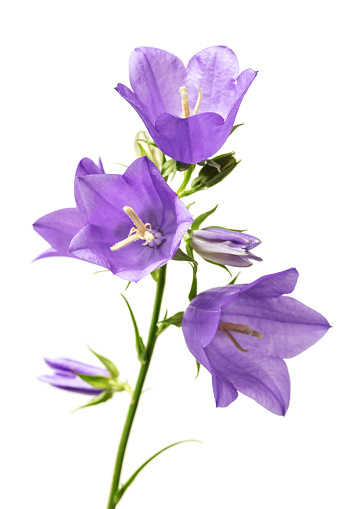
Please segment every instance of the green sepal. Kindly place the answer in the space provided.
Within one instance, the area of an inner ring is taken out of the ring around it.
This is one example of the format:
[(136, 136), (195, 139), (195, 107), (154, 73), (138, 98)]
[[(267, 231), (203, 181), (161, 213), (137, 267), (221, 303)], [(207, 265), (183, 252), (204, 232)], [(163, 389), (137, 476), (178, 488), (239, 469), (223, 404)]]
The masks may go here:
[(226, 265), (220, 264), (216, 262), (211, 261), (205, 258), (203, 258), (205, 261), (209, 263), (220, 267), (224, 269), (228, 272), (231, 277), (232, 277), (232, 274), (229, 269)]
[(171, 325), (175, 325), (175, 326), (180, 328), (182, 324), (182, 321), (184, 312), (179, 312), (174, 315), (170, 317), (165, 319), (160, 322), (161, 324), (166, 326), (166, 328)]
[(173, 178), (174, 178), (177, 168), (176, 161), (172, 159), (170, 159), (163, 164), (161, 172), (164, 178), (166, 178), (173, 174)]
[(104, 365), (111, 375), (112, 379), (118, 379), (119, 375), (119, 371), (113, 362), (105, 357), (99, 354), (92, 349), (88, 346), (89, 350), (100, 360), (100, 362)]
[(195, 379), (197, 379), (199, 375), (200, 371), (201, 364), (197, 361), (196, 360), (197, 372)]
[(151, 275), (155, 282), (157, 282), (159, 277), (159, 269), (154, 270), (156, 271), (151, 272)]
[(95, 275), (99, 273), (107, 272), (111, 272), (110, 271), (109, 269), (105, 269), (103, 270), (99, 270), (94, 272), (93, 275)]
[(100, 376), (95, 376), (82, 374), (75, 371), (73, 372), (80, 378), (93, 387), (100, 389), (112, 389), (112, 384), (111, 379), (106, 377)]
[(192, 192), (195, 192), (203, 189), (207, 189), (219, 183), (231, 173), (240, 161), (237, 162), (234, 156), (234, 152), (229, 153), (221, 155), (211, 159), (220, 166), (220, 169), (209, 165), (208, 163), (203, 166), (198, 175), (192, 182), (191, 186)]
[(122, 497), (125, 492), (135, 479), (137, 476), (143, 469), (145, 467), (154, 459), (162, 453), (167, 450), (177, 445), (188, 442), (195, 442), (202, 443), (201, 441), (192, 439), (190, 440), (185, 440), (178, 442), (172, 444), (164, 448), (152, 456), (137, 469), (134, 473), (128, 480), (127, 482), (123, 484), (119, 490), (115, 493), (114, 498), (113, 500), (114, 504), (118, 504)]
[(186, 246), (186, 250), (191, 253), (189, 254), (191, 255), (186, 254), (179, 248), (175, 254), (173, 258), (173, 260), (180, 261), (188, 261), (190, 264), (193, 270), (193, 276), (191, 288), (188, 297), (190, 301), (197, 295), (197, 273), (198, 263), (194, 260), (193, 256), (193, 252), (187, 241)]
[(230, 285), (235, 284), (236, 281), (241, 272), (240, 272), (227, 284)]
[(214, 213), (218, 206), (217, 204), (214, 208), (198, 216), (193, 222), (190, 227), (191, 230), (196, 230), (200, 228), (200, 226), (203, 222), (206, 219), (212, 214)]
[(230, 134), (231, 134), (239, 127), (244, 125), (244, 123), (240, 124), (234, 125), (232, 129)]
[(129, 310), (133, 325), (135, 333), (136, 343), (136, 348), (139, 361), (144, 364), (146, 361), (146, 349), (142, 339), (139, 333), (138, 327), (132, 310), (130, 305), (126, 298), (123, 294), (121, 294), (126, 303)]
[(73, 413), (78, 410), (105, 402), (112, 398), (112, 397), (114, 393), (110, 390), (106, 390), (101, 393), (97, 396), (89, 401), (88, 403), (73, 410), (71, 413)]
[(126, 292), (129, 287), (131, 283), (131, 281), (129, 281), (125, 289)]

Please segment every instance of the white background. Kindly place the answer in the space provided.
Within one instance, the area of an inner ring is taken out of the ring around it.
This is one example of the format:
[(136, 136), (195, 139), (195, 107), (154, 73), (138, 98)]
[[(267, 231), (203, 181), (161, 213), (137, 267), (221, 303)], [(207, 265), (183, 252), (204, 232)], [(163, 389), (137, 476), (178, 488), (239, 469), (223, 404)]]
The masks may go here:
[[(96, 364), (86, 345), (113, 359), (132, 385), (138, 370), (132, 329), (125, 304), (119, 295), (126, 283), (108, 272), (93, 276), (96, 267), (81, 261), (63, 258), (29, 262), (49, 246), (31, 229), (31, 223), (48, 212), (73, 205), (73, 176), (81, 157), (101, 158), (108, 173), (120, 173), (124, 170), (114, 162), (132, 163), (134, 133), (143, 127), (135, 111), (113, 90), (118, 81), (128, 85), (128, 59), (134, 48), (142, 45), (160, 47), (178, 55), (186, 63), (195, 52), (215, 44), (229, 45), (239, 56), (241, 70), (251, 67), (259, 72), (242, 105), (236, 121), (246, 123), (229, 138), (224, 150), (235, 150), (242, 163), (222, 185), (195, 196), (194, 216), (220, 203), (212, 223), (243, 229), (264, 241), (254, 252), (265, 260), (242, 272), (240, 283), (294, 266), (301, 272), (294, 296), (325, 315), (332, 325), (336, 325), (338, 270), (337, 194), (338, 43), (335, 1), (215, 1), (125, 2), (103, 1), (5, 1), (1, 13), (2, 79), (1, 237), (2, 241), (1, 285), (3, 296), (1, 383), (3, 487), (0, 496), (2, 508), (105, 509), (117, 446), (129, 400), (128, 394), (118, 394), (110, 403), (70, 414), (73, 409), (86, 402), (88, 397), (59, 391), (37, 381), (37, 375), (49, 372), (42, 358), (63, 356)], [(195, 361), (187, 350), (180, 330), (172, 327), (159, 340), (146, 384), (151, 389), (143, 396), (130, 440), (123, 473), (123, 481), (151, 454), (175, 441), (191, 438), (201, 439), (204, 444), (186, 444), (170, 450), (145, 469), (121, 501), (121, 508), (261, 508), (338, 508), (337, 482), (338, 430), (338, 341), (335, 327), (313, 348), (288, 362), (292, 383), (291, 406), (285, 418), (277, 417), (242, 395), (228, 409), (215, 409), (209, 373), (203, 371), (195, 381)], [(171, 261), (165, 303), (171, 314), (185, 308), (191, 272), (184, 264)], [(146, 337), (155, 285), (150, 277), (128, 288), (127, 295), (135, 311), (143, 337)], [(227, 283), (228, 279), (221, 270), (201, 262), (199, 290)]]

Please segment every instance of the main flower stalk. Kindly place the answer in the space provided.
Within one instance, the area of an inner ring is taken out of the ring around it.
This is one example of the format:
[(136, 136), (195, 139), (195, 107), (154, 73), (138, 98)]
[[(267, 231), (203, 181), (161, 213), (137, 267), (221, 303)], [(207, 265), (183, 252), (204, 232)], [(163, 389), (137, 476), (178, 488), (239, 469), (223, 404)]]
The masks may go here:
[(141, 365), (138, 378), (129, 408), (122, 434), (117, 454), (111, 489), (107, 509), (114, 509), (117, 505), (118, 501), (116, 496), (118, 492), (119, 488), (122, 467), (128, 441), (134, 419), (139, 402), (143, 387), (152, 357), (153, 352), (158, 334), (158, 329), (157, 324), (159, 321), (160, 310), (165, 286), (166, 276), (166, 264), (159, 269), (159, 273), (155, 298), (152, 318), (149, 331), (148, 341), (146, 347), (146, 361)]

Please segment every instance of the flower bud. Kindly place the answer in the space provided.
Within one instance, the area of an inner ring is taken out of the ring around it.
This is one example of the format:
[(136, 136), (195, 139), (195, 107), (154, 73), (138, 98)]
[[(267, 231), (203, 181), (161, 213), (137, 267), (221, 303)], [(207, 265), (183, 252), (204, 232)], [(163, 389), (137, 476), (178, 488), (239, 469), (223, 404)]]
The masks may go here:
[(135, 137), (134, 145), (135, 151), (138, 157), (142, 157), (146, 155), (160, 170), (164, 162), (164, 158), (163, 154), (159, 148), (155, 145), (151, 137), (147, 131), (138, 131)]
[(190, 245), (199, 255), (205, 259), (214, 263), (239, 267), (245, 267), (253, 265), (251, 260), (263, 261), (262, 259), (252, 254), (250, 251), (262, 242), (259, 239), (241, 232), (234, 231), (216, 227), (210, 227), (199, 230), (193, 230)]

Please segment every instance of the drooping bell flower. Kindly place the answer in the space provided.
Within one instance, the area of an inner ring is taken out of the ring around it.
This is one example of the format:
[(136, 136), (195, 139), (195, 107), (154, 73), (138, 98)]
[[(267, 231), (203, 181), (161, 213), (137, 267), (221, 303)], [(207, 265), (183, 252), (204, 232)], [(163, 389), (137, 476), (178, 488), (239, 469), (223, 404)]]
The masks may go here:
[(146, 156), (138, 159), (121, 175), (91, 175), (79, 178), (79, 188), (87, 214), (87, 223), (71, 241), (69, 252), (77, 257), (104, 267), (126, 280), (136, 282), (168, 262), (174, 255), (178, 248), (182, 238), (192, 222), (193, 218), (184, 204), (166, 182), (154, 164)]
[(215, 46), (204, 49), (192, 57), (186, 68), (181, 60), (172, 54), (160, 49), (145, 47), (138, 48), (131, 54), (129, 71), (132, 90), (119, 83), (116, 89), (122, 97), (128, 101), (140, 116), (157, 146), (167, 155), (180, 162), (190, 164), (201, 162), (213, 156), (223, 145), (230, 134), (241, 102), (257, 73), (250, 68), (239, 74), (239, 67), (237, 57), (231, 49), (223, 46)]
[(247, 267), (252, 265), (252, 260), (262, 261), (262, 259), (252, 254), (250, 251), (262, 242), (257, 238), (244, 233), (215, 227), (208, 227), (208, 228), (193, 230), (190, 245), (199, 255), (205, 259), (218, 264), (240, 267)]
[(47, 383), (61, 389), (73, 392), (96, 396), (103, 392), (106, 389), (94, 387), (75, 374), (77, 373), (97, 377), (103, 377), (110, 378), (110, 373), (104, 368), (96, 367), (66, 358), (51, 359), (45, 358), (46, 364), (54, 370), (54, 373), (50, 375), (43, 375), (39, 377), (39, 380)]
[(42, 258), (54, 256), (69, 256), (74, 257), (68, 251), (71, 240), (78, 231), (86, 224), (87, 218), (85, 210), (78, 187), (78, 177), (94, 174), (105, 174), (101, 162), (97, 165), (88, 158), (84, 158), (80, 162), (76, 170), (74, 186), (74, 192), (76, 204), (76, 208), (67, 208), (55, 211), (48, 214), (37, 220), (33, 225), (35, 231), (41, 235), (52, 247), (37, 257), (36, 260)]
[(198, 362), (202, 364), (211, 374), (215, 400), (218, 407), (226, 407), (238, 397), (238, 391), (253, 399), (265, 408), (278, 415), (285, 415), (289, 405), (290, 395), (290, 382), (288, 370), (284, 360), (296, 356), (314, 344), (323, 336), (330, 326), (326, 319), (320, 314), (294, 299), (283, 294), (292, 293), (297, 281), (298, 273), (294, 268), (278, 273), (262, 277), (250, 284), (239, 284), (207, 290), (193, 299), (184, 314), (182, 325), (187, 346)]

